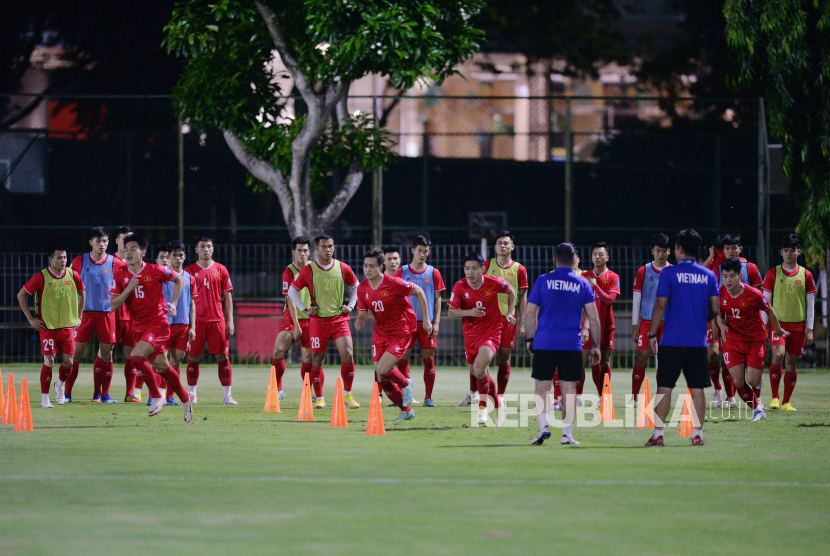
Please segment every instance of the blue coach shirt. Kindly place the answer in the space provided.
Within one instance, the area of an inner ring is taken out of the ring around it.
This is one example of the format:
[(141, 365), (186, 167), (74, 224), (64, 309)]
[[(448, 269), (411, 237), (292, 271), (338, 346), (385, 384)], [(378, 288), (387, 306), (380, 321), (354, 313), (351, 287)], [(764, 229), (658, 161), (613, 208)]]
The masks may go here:
[(713, 272), (697, 263), (694, 259), (681, 259), (678, 264), (662, 269), (655, 296), (668, 298), (664, 320), (665, 326), (661, 344), (669, 346), (684, 347), (707, 347), (706, 338), (710, 297), (719, 297), (717, 280)]
[(539, 306), (537, 330), (534, 336), (533, 348), (540, 350), (557, 350), (582, 351), (581, 334), (583, 306), (595, 302), (595, 296), (591, 287), (587, 281), (573, 272), (570, 268), (560, 267), (550, 273), (544, 274), (535, 281), (528, 301)]

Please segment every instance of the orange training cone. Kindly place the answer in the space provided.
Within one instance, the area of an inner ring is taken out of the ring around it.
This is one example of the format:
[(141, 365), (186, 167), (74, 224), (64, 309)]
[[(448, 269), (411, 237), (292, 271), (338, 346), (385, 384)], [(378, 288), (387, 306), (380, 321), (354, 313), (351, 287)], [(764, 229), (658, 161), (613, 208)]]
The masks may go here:
[(645, 378), (643, 387), (643, 391), (639, 398), (637, 421), (637, 428), (654, 428), (653, 413), (653, 407), (651, 407), (651, 400), (650, 387), (648, 378)]
[(331, 420), (330, 425), (332, 427), (348, 427), (342, 381), (342, 377), (337, 377), (335, 394)]
[(690, 391), (687, 387), (686, 393), (684, 397), (680, 423), (679, 437), (691, 437), (693, 432), (693, 420), (691, 412), (691, 396)]
[(385, 435), (385, 431), (381, 406), (378, 391), (378, 383), (373, 383), (373, 387), (369, 412), (369, 419), (366, 434), (369, 435)]
[(8, 375), (6, 395), (6, 403), (3, 415), (3, 424), (9, 424), (14, 425), (16, 424), (18, 409), (17, 407), (15, 390), (14, 386), (13, 373), (9, 373)]
[(2, 372), (0, 369), (0, 425), (5, 423), (4, 417), (5, 409), (5, 397), (4, 392), (2, 386)]
[(303, 388), (298, 412), (297, 421), (306, 422), (314, 422), (314, 418), (313, 409), (311, 401), (311, 389), (309, 377), (309, 374), (305, 374), (304, 379)]
[(615, 416), (611, 391), (610, 386), (610, 375), (606, 373), (604, 376), (602, 393), (602, 397), (600, 417), (600, 422), (610, 422), (615, 421)]
[(281, 413), (281, 410), (279, 402), (279, 391), (277, 385), (275, 370), (275, 366), (271, 366), (271, 370), (264, 409), (264, 412), (269, 413)]
[(21, 383), (21, 390), (19, 404), (19, 411), (14, 430), (22, 432), (29, 431), (33, 431), (30, 403), (27, 382), (27, 378), (23, 377)]
[(275, 370), (274, 366), (271, 366), (271, 371), (269, 375), (269, 380), (267, 390), (266, 398), (264, 408), (265, 413), (271, 412), (272, 402), (274, 392), (273, 391), (273, 377)]

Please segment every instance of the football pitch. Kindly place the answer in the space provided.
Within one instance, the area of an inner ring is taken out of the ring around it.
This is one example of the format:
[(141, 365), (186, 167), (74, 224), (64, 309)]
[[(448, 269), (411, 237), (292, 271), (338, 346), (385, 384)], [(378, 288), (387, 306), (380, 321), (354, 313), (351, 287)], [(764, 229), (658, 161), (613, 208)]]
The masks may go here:
[[(372, 375), (367, 368), (358, 368), (354, 392), (362, 408), (348, 411), (348, 429), (329, 427), (337, 367), (326, 368), (327, 409), (315, 411), (316, 423), (295, 423), (301, 386), (298, 367), (288, 367), (281, 415), (262, 413), (267, 384), (266, 367), (235, 366), (233, 392), (239, 406), (224, 406), (214, 364), (203, 364), (194, 423), (185, 425), (180, 407), (169, 407), (152, 419), (143, 404), (91, 405), (91, 368), (82, 369), (71, 404), (44, 411), (39, 406), (39, 366), (4, 365), (4, 385), (11, 370), (19, 394), (21, 377), (28, 377), (35, 432), (17, 433), (0, 426), (0, 554), (325, 554), (622, 554), (826, 554), (830, 548), (827, 520), (830, 506), (830, 383), (827, 371), (801, 371), (793, 400), (797, 413), (768, 412), (767, 420), (752, 424), (745, 418), (714, 418), (705, 425), (706, 446), (692, 448), (689, 438), (677, 438), (677, 428), (667, 429), (665, 448), (643, 448), (650, 431), (633, 428), (582, 427), (574, 430), (581, 447), (560, 447), (557, 430), (544, 446), (529, 446), (538, 425), (533, 417), (526, 427), (471, 427), (470, 410), (455, 407), (469, 388), (466, 369), (438, 370), (435, 398), (439, 408), (415, 406), (415, 421), (393, 422), (398, 409), (384, 407), (386, 436), (365, 436)], [(625, 415), (624, 395), (630, 390), (630, 370), (618, 370), (612, 378), (616, 417)], [(532, 393), (533, 387), (528, 369), (514, 369), (508, 393)], [(416, 400), (423, 400), (423, 385), (418, 367), (412, 369)], [(123, 380), (117, 371), (111, 393), (123, 400)], [(762, 399), (769, 401), (769, 386), (765, 384)], [(647, 373), (654, 392), (654, 371)], [(590, 377), (584, 392), (594, 391)]]

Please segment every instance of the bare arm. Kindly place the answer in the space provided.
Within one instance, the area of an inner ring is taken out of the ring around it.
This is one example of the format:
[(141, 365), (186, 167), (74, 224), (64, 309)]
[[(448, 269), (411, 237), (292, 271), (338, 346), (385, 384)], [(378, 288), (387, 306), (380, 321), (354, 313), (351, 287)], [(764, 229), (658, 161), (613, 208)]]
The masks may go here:
[(476, 317), (480, 317), (484, 315), (485, 310), (481, 307), (475, 307), (466, 310), (458, 308), (454, 308), (450, 306), (448, 309), (448, 316), (451, 318)]
[(527, 305), (527, 289), (521, 289), (519, 292), (519, 308), (518, 315), (521, 319), (518, 329), (518, 336), (520, 339), (526, 337), (526, 327), (524, 321), (524, 315), (526, 311)]
[(223, 295), (224, 298), (225, 310), (227, 317), (227, 332), (228, 336), (234, 335), (234, 328), (233, 305), (232, 295), (231, 291), (226, 291)]
[(85, 305), (86, 295), (86, 291), (84, 290), (79, 292), (78, 301), (79, 304), (78, 309), (78, 326), (82, 319)]
[(30, 311), (28, 305), (28, 294), (22, 287), (17, 296), (18, 302), (29, 324), (38, 330), (45, 330), (45, 325), (42, 320), (33, 316)]
[(708, 320), (713, 320), (718, 316), (719, 312), (719, 296), (713, 296), (709, 298), (710, 304), (709, 302), (709, 307)]
[(539, 306), (533, 303), (528, 303), (522, 315), (522, 321), (524, 324), (527, 338), (532, 339), (535, 335), (538, 323), (538, 316)]
[(358, 316), (355, 322), (355, 329), (359, 331), (360, 330), (367, 325), (368, 322), (369, 312), (365, 310), (358, 310)]
[(178, 273), (174, 272), (171, 280), (174, 284), (174, 287), (171, 300), (168, 304), (168, 314), (173, 317), (175, 317), (177, 312), (177, 306), (178, 302), (181, 292), (183, 281), (181, 277)]
[[(657, 334), (663, 319), (669, 298), (663, 297), (657, 297), (653, 310), (651, 324), (649, 330), (649, 336), (653, 336)], [(713, 319), (710, 315), (709, 320)]]
[(139, 279), (135, 274), (129, 281), (127, 285), (120, 294), (110, 294), (111, 308), (113, 311), (117, 311), (123, 304), (138, 284)]
[(780, 323), (774, 310), (772, 306), (769, 306), (767, 313), (769, 317), (770, 322), (774, 328), (776, 336), (781, 337), (785, 337), (789, 336), (789, 332), (785, 331), (781, 328)]
[(601, 352), (599, 348), (601, 335), (601, 327), (599, 319), (598, 312), (595, 302), (590, 302), (584, 305), (584, 310), (590, 323), (590, 333), (592, 341), (592, 347), (590, 353), (591, 365), (598, 365), (600, 361)]
[(516, 292), (512, 285), (508, 283), (508, 304), (507, 319), (508, 323), (512, 325), (516, 323), (515, 311), (516, 303)]
[(435, 311), (432, 323), (432, 331), (430, 337), (435, 337), (437, 336), (440, 324), (442, 301), (442, 297), (440, 292), (434, 292), (434, 309)]
[(196, 334), (195, 330), (196, 318), (196, 313), (195, 300), (191, 296), (190, 303), (190, 320), (188, 334), (188, 340), (192, 342), (195, 340)]

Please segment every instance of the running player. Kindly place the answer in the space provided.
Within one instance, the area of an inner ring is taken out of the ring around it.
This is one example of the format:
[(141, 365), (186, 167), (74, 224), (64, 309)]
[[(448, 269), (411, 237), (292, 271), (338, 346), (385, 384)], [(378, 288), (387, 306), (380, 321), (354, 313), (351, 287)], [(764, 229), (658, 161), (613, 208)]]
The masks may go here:
[[(354, 377), (353, 343), (349, 326), (349, 314), (354, 308), (357, 301), (357, 290), (358, 280), (351, 268), (346, 264), (333, 258), (334, 241), (331, 235), (321, 234), (315, 237), (315, 243), (318, 260), (306, 265), (298, 274), (289, 288), (288, 296), (297, 308), (310, 317), (310, 330), (312, 357), (311, 378), (315, 392), (315, 408), (326, 408), (323, 396), (324, 376), (321, 372), (329, 339), (333, 339), (341, 358), (341, 374), (344, 386), (344, 398), (350, 396)], [(307, 306), (299, 296), (299, 292), (306, 287), (310, 295), (311, 305)], [(346, 284), (351, 288), (350, 298), (347, 304), (343, 303)], [(351, 407), (360, 406), (355, 402)]]
[[(48, 251), (49, 267), (34, 275), (21, 289), (17, 295), (18, 302), (28, 322), (39, 332), (43, 361), (40, 377), (42, 399), (41, 408), (53, 408), (49, 398), (49, 393), (56, 354), (60, 351), (62, 358), (58, 380), (55, 384), (56, 400), (59, 405), (64, 403), (64, 384), (70, 375), (74, 350), (74, 330), (82, 320), (86, 296), (84, 284), (80, 276), (76, 271), (67, 268), (67, 251), (62, 245), (52, 245)], [(35, 296), (36, 317), (32, 315), (29, 309), (27, 295)]]
[[(432, 398), (436, 374), (434, 355), (437, 344), (437, 336), (440, 326), (442, 299), (441, 294), (446, 288), (440, 271), (426, 262), (431, 250), (431, 241), (423, 235), (419, 235), (414, 238), (411, 248), (412, 262), (396, 271), (395, 276), (415, 284), (423, 290), (427, 299), (427, 308), (426, 319), (414, 294), (409, 299), (414, 311), (416, 321), (410, 344), (399, 363), (398, 368), (406, 377), (410, 376), (409, 362), (416, 339), (420, 347), (422, 360), (424, 367), (425, 398), (423, 402), (423, 407), (436, 407)], [(424, 325), (424, 320), (431, 320), (431, 331), (427, 333)]]
[[(412, 332), (409, 327), (413, 321), (414, 312), (409, 300), (409, 295), (415, 295), (422, 312), (427, 312), (427, 299), (423, 290), (415, 284), (395, 277), (390, 277), (381, 272), (385, 254), (378, 249), (371, 249), (364, 254), (363, 270), (366, 278), (357, 288), (358, 307), (359, 315), (355, 325), (356, 331), (361, 329), (367, 324), (370, 311), (375, 320), (372, 342), (372, 356), (379, 382), (387, 396), (401, 411), (396, 420), (401, 421), (414, 419), (415, 413), (411, 407), (412, 399), (412, 381), (403, 376), (396, 367), (400, 358), (409, 345)], [(427, 322), (422, 325), (428, 334), (431, 330), (431, 323)]]
[[(122, 344), (125, 358), (124, 371), (126, 390), (124, 401), (128, 403), (141, 403), (141, 388), (143, 381), (135, 369), (131, 359), (132, 348), (136, 345), (137, 341), (133, 333), (127, 304), (123, 304), (119, 309), (115, 310), (116, 338), (116, 344)], [(115, 239), (117, 250), (113, 257), (117, 265), (126, 267), (126, 253), (123, 240), (128, 235), (133, 232), (131, 226), (123, 225), (116, 229)], [(67, 402), (70, 402), (71, 387), (67, 382)]]
[[(792, 412), (797, 411), (789, 401), (797, 380), (797, 364), (805, 346), (809, 346), (813, 343), (814, 307), (817, 289), (811, 272), (798, 264), (798, 258), (801, 253), (801, 238), (797, 233), (786, 234), (781, 243), (780, 253), (783, 260), (781, 265), (769, 270), (763, 284), (764, 296), (769, 301), (781, 320), (781, 327), (790, 333), (787, 337), (772, 335), (772, 361), (770, 367), (770, 380), (773, 395), (768, 408)], [(779, 386), (781, 378), (782, 363), (786, 363), (786, 371), (784, 375), (784, 398), (779, 401)]]
[[(94, 332), (97, 336), (99, 344), (99, 350), (93, 365), (94, 394), (91, 402), (118, 403), (109, 395), (113, 371), (113, 350), (116, 339), (115, 313), (111, 309), (109, 296), (115, 268), (126, 264), (106, 253), (109, 240), (108, 233), (103, 227), (95, 227), (90, 230), (88, 238), (91, 249), (89, 253), (76, 257), (71, 264), (72, 269), (80, 275), (85, 287), (87, 297), (82, 321), (75, 332), (75, 351), (73, 359), (71, 376), (77, 377), (80, 363)], [(67, 384), (67, 390), (71, 400), (71, 386)], [(65, 401), (65, 395), (64, 399), (58, 400), (59, 404)]]
[[(668, 260), (670, 253), (669, 237), (659, 232), (652, 237), (652, 249), (653, 261), (639, 268), (635, 276), (633, 291), (632, 322), (632, 338), (637, 347), (637, 351), (632, 376), (632, 397), (628, 403), (635, 406), (639, 392), (645, 378), (645, 370), (649, 360), (650, 352), (648, 337), (654, 305), (656, 301), (656, 291), (660, 275), (663, 269), (669, 265)], [(662, 337), (663, 327), (662, 322), (657, 333), (658, 344)]]
[[(514, 288), (504, 279), (483, 275), (484, 259), (479, 253), (472, 251), (465, 256), (464, 263), (465, 277), (454, 285), (449, 303), (448, 317), (453, 318), (462, 318), (462, 324), (467, 362), (476, 378), (479, 397), (479, 409), (478, 424), (487, 423), (487, 397), (491, 397), (493, 406), (496, 411), (494, 422), (500, 425), (500, 404), (496, 384), (488, 373), (490, 363), (497, 352), (504, 318), (511, 325), (515, 325), (516, 320), (514, 316), (516, 296)], [(508, 309), (506, 317), (502, 317), (499, 307), (498, 293), (508, 293)]]
[(753, 411), (752, 421), (758, 421), (766, 417), (763, 407), (758, 400), (755, 390), (761, 383), (766, 352), (766, 330), (761, 315), (762, 311), (768, 314), (772, 327), (780, 338), (789, 336), (789, 332), (782, 330), (774, 310), (761, 292), (753, 287), (742, 283), (742, 262), (736, 257), (728, 259), (721, 264), (720, 277), (724, 284), (719, 291), (719, 301), (720, 311), (713, 329), (717, 328), (723, 347), (724, 360), (735, 383), (736, 389), (741, 397)]
[[(508, 281), (514, 289), (518, 297), (518, 313), (513, 315), (518, 320), (524, 314), (527, 302), (526, 296), (528, 288), (527, 272), (525, 267), (512, 259), (512, 253), (515, 248), (514, 237), (511, 232), (504, 230), (498, 233), (495, 244), (495, 249), (497, 257), (486, 260), (484, 267), (486, 275), (500, 277)], [(510, 357), (515, 344), (517, 329), (519, 339), (523, 339), (525, 335), (525, 326), (523, 320), (517, 325), (507, 325), (505, 321), (499, 345), (497, 383), (498, 395), (503, 398), (510, 376)], [(499, 294), (499, 306), (502, 316), (506, 316), (507, 306), (507, 294)]]
[[(175, 316), (182, 285), (182, 278), (170, 269), (142, 261), (148, 245), (146, 238), (133, 232), (124, 239), (128, 267), (116, 269), (111, 294), (111, 305), (115, 310), (125, 303), (129, 305), (132, 324), (138, 341), (132, 352), (131, 358), (135, 367), (141, 374), (148, 387), (149, 395), (153, 400), (149, 413), (151, 417), (157, 415), (167, 403), (160, 391), (150, 362), (182, 401), (185, 422), (189, 423), (194, 418), (191, 399), (181, 383), (179, 373), (169, 365), (165, 349), (170, 333), (168, 315)], [(172, 300), (166, 303), (163, 294), (163, 285), (172, 281), (174, 285)]]
[[(288, 291), (291, 284), (300, 272), (308, 263), (311, 240), (305, 236), (297, 236), (292, 241), (292, 248), (293, 262), (287, 266), (282, 275), (282, 291), (285, 298), (285, 307), (282, 319), (282, 326), (276, 338), (272, 356), (272, 364), (275, 369), (280, 401), (286, 397), (282, 385), (282, 379), (286, 368), (285, 355), (289, 347), (298, 340), (300, 341), (302, 357), (301, 380), (310, 372), (312, 365), (312, 359), (310, 329), (310, 321), (308, 316), (297, 311), (295, 306), (288, 296)], [(307, 306), (311, 305), (310, 295), (307, 289), (303, 289), (299, 293), (301, 299)], [(351, 394), (345, 402), (351, 407), (357, 403)]]
[(211, 238), (204, 236), (197, 238), (196, 252), (199, 260), (185, 268), (193, 277), (196, 284), (196, 337), (190, 344), (187, 372), (188, 389), (193, 395), (193, 402), (197, 402), (196, 390), (200, 372), (200, 364), (204, 351), (206, 341), (209, 353), (217, 358), (219, 380), (222, 386), (225, 405), (237, 405), (231, 393), (232, 377), (232, 368), (228, 358), (229, 350), (229, 337), (234, 334), (234, 326), (232, 292), (233, 288), (227, 268), (213, 260), (214, 244)]
[[(594, 291), (602, 331), (600, 344), (601, 356), (600, 363), (592, 366), (592, 378), (601, 397), (604, 375), (608, 374), (610, 380), (610, 368), (609, 363), (611, 352), (614, 348), (614, 337), (615, 323), (612, 305), (620, 293), (620, 279), (618, 275), (606, 267), (610, 258), (607, 243), (599, 242), (592, 247), (591, 253), (593, 268), (581, 274), (589, 283)], [(591, 337), (583, 345), (583, 365), (587, 363), (592, 345)]]

